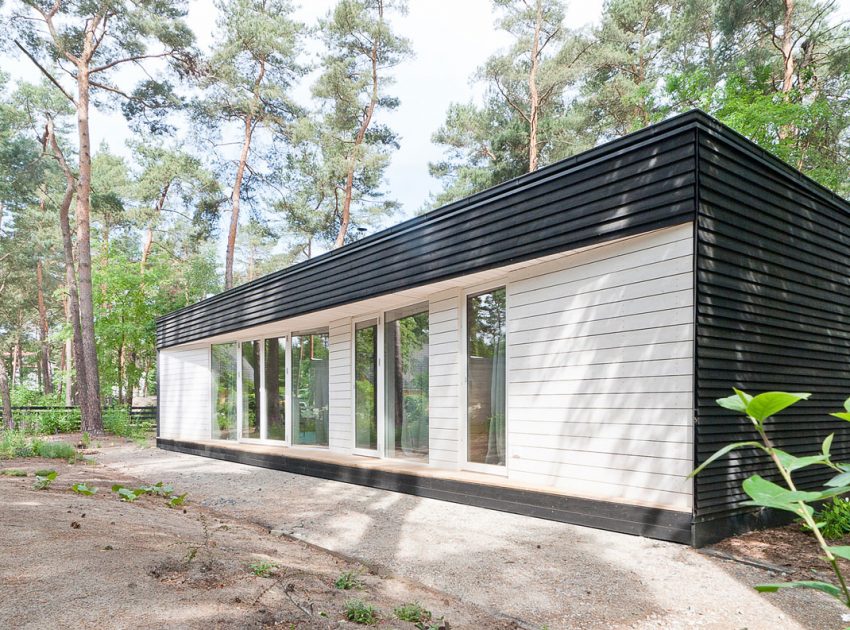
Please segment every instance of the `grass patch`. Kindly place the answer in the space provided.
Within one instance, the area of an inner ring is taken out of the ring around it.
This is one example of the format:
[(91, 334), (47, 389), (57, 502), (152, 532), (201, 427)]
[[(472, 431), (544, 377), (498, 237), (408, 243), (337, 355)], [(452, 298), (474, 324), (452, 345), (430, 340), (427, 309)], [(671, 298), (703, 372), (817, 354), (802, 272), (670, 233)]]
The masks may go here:
[(249, 565), (249, 568), (253, 574), (258, 577), (268, 577), (275, 573), (278, 568), (276, 564), (265, 561), (260, 562), (254, 562)]
[(15, 469), (9, 468), (11, 469), (6, 469), (0, 470), (0, 475), (4, 476), (17, 477), (27, 477), (27, 472), (23, 470), (19, 469)]
[(373, 625), (378, 622), (380, 612), (377, 608), (358, 599), (352, 599), (345, 603), (345, 615), (348, 620), (358, 624), (367, 625)]
[(338, 577), (334, 583), (335, 588), (342, 590), (363, 589), (363, 582), (355, 572), (351, 571), (345, 571)]
[(63, 459), (72, 460), (76, 458), (77, 452), (72, 444), (65, 442), (52, 442), (54, 441), (43, 442), (37, 440), (33, 442), (33, 450), (36, 456), (52, 459)]
[(407, 603), (394, 609), (394, 614), (399, 620), (409, 622), (429, 622), (432, 616), (431, 612), (419, 604), (414, 602), (415, 603)]
[(34, 456), (33, 439), (23, 431), (18, 430), (6, 431), (0, 431), (0, 459), (7, 459), (31, 457)]

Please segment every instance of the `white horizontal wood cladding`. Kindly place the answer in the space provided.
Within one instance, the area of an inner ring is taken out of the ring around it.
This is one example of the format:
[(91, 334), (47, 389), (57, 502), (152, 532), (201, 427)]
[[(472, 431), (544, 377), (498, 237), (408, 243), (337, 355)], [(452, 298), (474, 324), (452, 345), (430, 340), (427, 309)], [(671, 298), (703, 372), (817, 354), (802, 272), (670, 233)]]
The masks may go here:
[(351, 320), (347, 318), (331, 322), (329, 329), (329, 450), (346, 454), (351, 452), (353, 439), (352, 400), (352, 368), (351, 363), (352, 351)]
[(458, 463), (458, 452), (460, 436), (460, 394), (459, 390), (460, 372), (460, 299), (457, 291), (433, 295), (429, 302), (429, 461), (434, 466), (456, 468)]
[(580, 495), (652, 504), (683, 510), (691, 509), (691, 483), (685, 478), (692, 468), (693, 308), (693, 258), (692, 225), (684, 225), (591, 249), (557, 261), (523, 269), (510, 277), (507, 285), (508, 371), (508, 473), (512, 480), (559, 488)]
[(211, 406), (210, 354), (209, 347), (189, 350), (164, 350), (159, 352), (159, 427), (160, 437), (167, 438), (200, 439), (209, 439), (211, 435)]

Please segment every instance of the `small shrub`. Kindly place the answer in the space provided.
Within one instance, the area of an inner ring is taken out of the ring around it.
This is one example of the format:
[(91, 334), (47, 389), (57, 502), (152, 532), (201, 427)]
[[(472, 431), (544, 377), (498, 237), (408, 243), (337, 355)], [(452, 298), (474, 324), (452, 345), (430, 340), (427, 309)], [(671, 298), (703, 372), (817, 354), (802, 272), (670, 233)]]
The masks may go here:
[(0, 471), (0, 475), (6, 476), (17, 477), (27, 477), (27, 472), (23, 470), (19, 469), (4, 469)]
[(79, 482), (71, 486), (72, 491), (78, 494), (86, 496), (91, 496), (97, 492), (97, 488), (92, 486), (88, 486), (85, 482)]
[(380, 612), (377, 608), (358, 599), (352, 599), (345, 603), (345, 615), (348, 620), (363, 625), (375, 625), (378, 621)]
[(54, 442), (50, 441), (44, 442), (37, 440), (33, 442), (33, 450), (35, 455), (46, 458), (53, 459), (65, 459), (72, 460), (76, 458), (77, 451), (72, 444), (65, 442)]
[(33, 442), (23, 431), (15, 430), (10, 431), (0, 431), (0, 459), (7, 459), (31, 457), (34, 455), (33, 446)]
[(276, 564), (265, 561), (260, 562), (254, 562), (249, 565), (251, 572), (258, 577), (268, 577), (274, 573), (275, 573), (278, 567)]
[(334, 583), (334, 586), (338, 589), (342, 590), (363, 589), (363, 583), (356, 573), (351, 571), (346, 571), (339, 576)]
[(415, 622), (425, 622), (430, 621), (432, 613), (417, 603), (407, 603), (394, 609), (394, 614), (400, 621)]
[(845, 498), (834, 497), (831, 502), (824, 503), (819, 511), (815, 513), (814, 518), (819, 527), (823, 537), (829, 540), (836, 540), (841, 538), (850, 532), (850, 501)]
[(36, 481), (33, 487), (37, 490), (43, 490), (48, 488), (57, 477), (57, 472), (54, 470), (42, 470), (36, 472)]

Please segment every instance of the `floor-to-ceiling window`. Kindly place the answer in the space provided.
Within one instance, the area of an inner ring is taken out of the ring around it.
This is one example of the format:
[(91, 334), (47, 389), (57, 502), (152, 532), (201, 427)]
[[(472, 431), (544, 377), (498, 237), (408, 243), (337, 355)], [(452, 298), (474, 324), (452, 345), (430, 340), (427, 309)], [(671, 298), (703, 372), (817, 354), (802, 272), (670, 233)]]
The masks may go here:
[(277, 440), (282, 441), (286, 439), (285, 418), (286, 374), (285, 368), (286, 342), (285, 337), (266, 339), (264, 343), (264, 374), (266, 421), (266, 438), (270, 440)]
[(390, 457), (404, 457), (427, 459), (429, 447), (429, 327), (428, 307), (424, 304), (386, 313), (384, 333), (386, 454)]
[(212, 419), (211, 434), (214, 439), (237, 439), (237, 356), (238, 348), (236, 343), (211, 345), (212, 390)]
[(354, 340), (354, 405), (355, 427), (355, 448), (365, 450), (374, 451), (378, 449), (377, 375), (378, 327), (376, 319), (355, 323)]
[(325, 330), (306, 333), (296, 333), (291, 336), (292, 402), (292, 440), (294, 444), (328, 446), (329, 395), (329, 365), (328, 334)]
[(242, 396), (242, 424), (241, 437), (247, 439), (257, 439), (261, 438), (260, 425), (260, 345), (260, 341), (241, 342), (241, 374)]
[(467, 384), (467, 462), (504, 466), (505, 462), (505, 400), (506, 396), (505, 367), (506, 338), (505, 333), (506, 307), (506, 293), (504, 287), (469, 297), (466, 304)]

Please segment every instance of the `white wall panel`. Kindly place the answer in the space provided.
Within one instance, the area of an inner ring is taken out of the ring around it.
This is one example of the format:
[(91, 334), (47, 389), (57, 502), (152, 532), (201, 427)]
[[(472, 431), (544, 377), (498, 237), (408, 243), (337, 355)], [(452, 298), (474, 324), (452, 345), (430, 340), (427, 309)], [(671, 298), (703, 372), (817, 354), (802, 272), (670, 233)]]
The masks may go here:
[(211, 435), (211, 406), (210, 349), (208, 347), (191, 350), (162, 350), (159, 354), (159, 391), (160, 437), (175, 439), (209, 439)]

